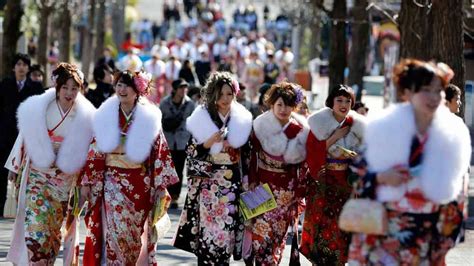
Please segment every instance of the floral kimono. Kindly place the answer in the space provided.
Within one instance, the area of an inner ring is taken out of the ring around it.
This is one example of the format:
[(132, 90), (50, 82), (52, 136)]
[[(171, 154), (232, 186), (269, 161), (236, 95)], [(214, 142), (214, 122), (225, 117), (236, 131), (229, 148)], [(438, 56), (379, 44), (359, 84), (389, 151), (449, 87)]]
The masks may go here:
[(351, 128), (348, 134), (329, 147), (326, 147), (326, 141), (337, 128), (341, 126), (339, 122), (335, 120), (331, 108), (325, 108), (308, 117), (308, 121), (311, 131), (308, 137), (306, 148), (310, 179), (307, 191), (306, 202), (306, 208), (300, 252), (312, 262), (318, 265), (344, 265), (347, 260), (347, 251), (351, 235), (338, 229), (338, 218), (344, 204), (350, 197), (352, 190), (352, 186), (349, 179), (349, 164), (352, 158), (342, 148), (353, 151), (358, 151), (362, 141), (362, 135), (365, 123), (364, 117), (353, 111), (349, 112), (342, 126), (350, 126)]
[(287, 125), (281, 126), (272, 111), (268, 111), (256, 118), (253, 124), (254, 132), (251, 139), (252, 149), (249, 178), (250, 187), (254, 187), (265, 183), (269, 185), (277, 203), (277, 208), (258, 216), (250, 221), (252, 236), (252, 257), (259, 265), (278, 265), (283, 257), (283, 252), (286, 242), (288, 226), (294, 226), (298, 216), (298, 208), (305, 194), (306, 188), (306, 173), (303, 163), (306, 158), (306, 151), (305, 147), (309, 129), (305, 118), (293, 113)]
[(96, 138), (90, 149), (87, 163), (82, 175), (81, 185), (86, 186), (91, 186), (91, 197), (85, 219), (87, 231), (83, 261), (85, 265), (101, 265), (102, 261), (109, 265), (156, 265), (155, 253), (157, 238), (164, 235), (164, 229), (158, 225), (165, 219), (169, 219), (166, 213), (170, 200), (166, 187), (177, 182), (178, 178), (172, 162), (169, 150), (161, 128), (161, 113), (159, 109), (144, 99), (139, 100), (133, 112), (129, 118), (120, 110), (118, 96), (113, 96), (103, 103), (98, 110), (93, 122), (94, 131)]
[[(245, 149), (252, 126), (252, 114), (239, 104), (233, 101), (229, 117), (212, 119), (205, 106), (198, 106), (191, 116), (187, 120), (187, 129), (192, 133), (192, 139), (187, 149), (188, 157), (188, 193), (174, 242), (175, 247), (194, 253), (198, 258), (198, 264), (213, 264), (217, 265), (228, 264), (233, 253), (235, 261), (240, 259), (243, 233), (243, 220), (239, 210), (238, 202), (242, 187), (242, 174), (246, 176), (247, 170), (245, 164), (246, 158)], [(228, 132), (225, 143), (216, 143), (209, 149), (204, 148), (203, 143), (219, 130), (219, 128), (227, 128)]]
[[(388, 233), (384, 236), (354, 234), (350, 246), (349, 265), (445, 265), (445, 257), (449, 249), (453, 247), (460, 230), (463, 215), (454, 202), (443, 205), (456, 199), (461, 194), (464, 175), (470, 163), (471, 148), (469, 132), (461, 119), (451, 113), (443, 106), (439, 107), (427, 133), (423, 136), (417, 134), (413, 110), (411, 104), (402, 104), (385, 111), (385, 115), (370, 122), (367, 127), (365, 156), (368, 173), (360, 182), (361, 192), (374, 199), (384, 203), (388, 216)], [(408, 165), (411, 177), (410, 181), (397, 187), (376, 184), (374, 180), (377, 172), (385, 171), (396, 165)]]
[[(68, 201), (78, 173), (86, 161), (88, 148), (92, 138), (91, 120), (95, 109), (82, 95), (78, 94), (73, 106), (64, 113), (59, 106), (56, 100), (56, 88), (51, 88), (41, 95), (32, 97), (21, 104), (18, 110), (18, 117), (20, 134), (5, 166), (9, 170), (18, 174), (19, 187), (18, 206), (10, 250), (6, 259), (17, 265), (53, 265), (58, 254), (62, 242), (65, 237), (61, 232), (61, 228), (68, 209)], [(64, 257), (65, 265), (72, 265), (72, 252), (71, 245), (65, 244)], [(70, 227), (65, 229), (68, 236)]]

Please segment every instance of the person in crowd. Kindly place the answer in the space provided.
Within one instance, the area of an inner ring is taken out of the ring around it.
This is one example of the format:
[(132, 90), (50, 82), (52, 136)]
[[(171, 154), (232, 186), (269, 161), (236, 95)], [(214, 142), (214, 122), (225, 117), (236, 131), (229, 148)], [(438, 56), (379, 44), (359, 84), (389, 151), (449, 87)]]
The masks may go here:
[(202, 104), (201, 89), (201, 87), (197, 86), (195, 86), (191, 85), (188, 90), (188, 94), (187, 92), (188, 97), (190, 97), (193, 102), (194, 102), (195, 106)]
[(462, 222), (462, 215), (454, 205), (452, 211), (446, 212), (441, 210), (442, 204), (455, 200), (461, 191), (463, 177), (470, 162), (471, 148), (469, 132), (462, 120), (450, 113), (448, 109), (442, 106), (442, 95), (454, 73), (446, 64), (409, 59), (404, 59), (394, 68), (393, 81), (398, 92), (407, 96), (407, 101), (386, 110), (368, 123), (365, 138), (366, 149), (364, 156), (367, 166), (359, 172), (363, 175), (359, 183), (359, 193), (364, 196), (383, 203), (387, 213), (387, 234), (379, 236), (359, 233), (353, 234), (349, 252), (349, 265), (397, 265), (401, 264), (412, 265), (444, 265), (447, 252), (452, 248)]
[[(78, 174), (86, 162), (89, 145), (92, 139), (92, 118), (96, 108), (81, 94), (83, 86), (83, 75), (76, 66), (66, 63), (60, 63), (52, 73), (55, 86), (42, 94), (28, 98), (18, 109), (18, 120), (19, 134), (5, 167), (11, 172), (10, 179), (17, 179), (20, 184), (18, 196), (18, 209), (10, 249), (6, 259), (17, 265), (53, 265), (59, 253), (63, 234), (61, 230), (67, 209), (70, 196)], [(68, 254), (72, 249), (65, 249), (63, 256), (65, 265), (71, 265)]]
[(298, 205), (305, 196), (306, 188), (306, 175), (304, 164), (306, 157), (306, 141), (310, 130), (305, 117), (298, 115), (294, 112), (296, 107), (303, 99), (303, 92), (297, 84), (283, 82), (273, 85), (266, 95), (266, 102), (271, 108), (253, 121), (253, 133), (251, 137), (252, 149), (248, 182), (251, 189), (259, 185), (268, 184), (277, 203), (276, 208), (254, 218), (249, 222), (252, 234), (252, 250), (250, 258), (245, 259), (247, 264), (255, 259), (256, 265), (278, 265), (281, 261), (286, 242), (288, 226), (295, 228), (298, 215)]
[(179, 72), (182, 67), (181, 63), (175, 55), (171, 55), (169, 59), (165, 64), (165, 76), (166, 80), (165, 95), (169, 94), (172, 89), (171, 84), (173, 80), (179, 79)]
[(279, 68), (274, 59), (274, 55), (272, 50), (271, 52), (271, 50), (267, 52), (267, 58), (268, 62), (264, 65), (264, 83), (275, 84), (276, 80), (280, 74), (280, 72)]
[(267, 91), (271, 88), (271, 85), (267, 83), (263, 83), (260, 87), (259, 90), (259, 95), (258, 104), (259, 114), (261, 114), (265, 112), (269, 109), (269, 107), (266, 103), (264, 99), (265, 99), (265, 95)]
[(325, 103), (326, 107), (313, 114), (307, 119), (311, 130), (306, 144), (309, 180), (306, 198), (306, 210), (304, 220), (301, 247), (301, 253), (313, 263), (317, 265), (344, 265), (347, 261), (347, 253), (351, 235), (338, 229), (338, 218), (344, 204), (350, 197), (352, 189), (349, 177), (349, 165), (356, 152), (358, 152), (363, 140), (363, 132), (366, 118), (351, 110), (354, 105), (354, 92), (350, 87), (343, 85), (338, 85), (332, 89)]
[(241, 246), (244, 226), (238, 207), (239, 196), (242, 190), (242, 175), (247, 175), (248, 148), (248, 139), (250, 135), (252, 126), (252, 115), (241, 105), (234, 100), (239, 91), (239, 85), (229, 72), (214, 72), (208, 79), (203, 90), (204, 104), (197, 107), (191, 116), (187, 119), (186, 126), (192, 137), (187, 149), (188, 159), (187, 171), (188, 175), (188, 192), (173, 245), (178, 248), (196, 254), (199, 265), (229, 265), (230, 257), (234, 255), (234, 261), (241, 258)]
[(94, 80), (96, 84), (96, 88), (93, 90), (89, 90), (86, 94), (86, 98), (98, 109), (102, 103), (107, 99), (114, 94), (114, 88), (112, 84), (113, 82), (113, 71), (108, 64), (103, 64), (95, 67), (93, 73)]
[(445, 92), (445, 103), (446, 105), (452, 113), (459, 113), (461, 105), (461, 90), (457, 86), (453, 84), (450, 84), (446, 87)]
[(192, 85), (196, 84), (195, 77), (196, 74), (195, 73), (191, 62), (189, 61), (191, 60), (185, 60), (183, 63), (181, 70), (179, 72), (179, 78), (181, 78), (185, 80), (188, 83)]
[(177, 202), (179, 198), (181, 190), (183, 178), (183, 173), (186, 157), (186, 146), (190, 138), (190, 134), (186, 129), (186, 119), (191, 115), (195, 108), (195, 104), (190, 97), (186, 96), (189, 85), (184, 79), (180, 79), (173, 81), (172, 86), (173, 89), (170, 95), (166, 96), (160, 104), (160, 108), (163, 115), (162, 118), (163, 130), (170, 149), (172, 158), (179, 178), (179, 182), (169, 187), (168, 190), (171, 196), (172, 200), (170, 207), (175, 210), (178, 206)]
[(369, 109), (364, 103), (360, 102), (356, 102), (353, 107), (352, 110), (353, 110), (358, 113), (364, 116), (367, 116)]
[(152, 103), (159, 104), (165, 92), (165, 85), (166, 81), (165, 74), (165, 64), (163, 60), (161, 60), (160, 54), (156, 48), (151, 59), (145, 62), (144, 67), (146, 72), (150, 73), (152, 75), (154, 87), (152, 85), (152, 89), (148, 98)]
[(44, 73), (42, 70), (40, 65), (36, 64), (33, 64), (29, 69), (27, 76), (30, 79), (35, 82), (38, 82), (42, 84), (44, 79)]
[(127, 51), (127, 54), (120, 59), (118, 63), (118, 69), (121, 71), (130, 70), (128, 71), (136, 72), (140, 71), (143, 65), (142, 61), (138, 55), (140, 50), (139, 49), (134, 47), (130, 47)]
[(247, 99), (246, 92), (246, 88), (244, 84), (239, 82), (239, 86), (240, 90), (236, 97), (237, 102), (244, 106), (248, 111), (250, 111), (254, 119), (259, 115), (261, 114), (257, 104), (252, 103), (251, 101)]
[(200, 59), (195, 62), (195, 66), (196, 74), (200, 84), (203, 86), (205, 83), (211, 71), (211, 63), (209, 59), (209, 55), (208, 53), (204, 51), (200, 53)]
[(171, 200), (166, 188), (179, 181), (177, 176), (162, 128), (160, 110), (146, 99), (151, 81), (151, 75), (144, 72), (123, 71), (116, 74), (114, 81), (116, 94), (105, 101), (97, 111), (92, 122), (95, 138), (90, 148), (88, 160), (81, 176), (81, 196), (90, 202), (85, 217), (88, 232), (85, 242), (84, 256), (83, 260), (85, 265), (101, 265), (104, 260), (107, 265), (131, 265), (156, 264), (155, 252), (157, 239), (156, 232), (160, 235), (164, 233), (155, 228), (161, 219), (166, 219), (166, 212)]
[(264, 79), (263, 63), (259, 60), (257, 52), (253, 51), (250, 54), (249, 58), (246, 63), (245, 68), (243, 75), (243, 79), (249, 91), (249, 96), (252, 102), (256, 101), (257, 93), (257, 89), (263, 81)]
[(306, 95), (301, 102), (296, 106), (296, 113), (297, 113), (307, 118), (311, 114), (311, 110), (310, 110), (308, 105)]
[(104, 64), (108, 65), (114, 72), (116, 70), (115, 61), (112, 56), (112, 51), (110, 47), (105, 47), (103, 52), (103, 56), (99, 58), (97, 62), (96, 61), (96, 66), (102, 65)]
[[(0, 166), (5, 164), (14, 144), (18, 134), (17, 125), (17, 109), (21, 102), (31, 96), (43, 93), (44, 91), (41, 83), (32, 81), (27, 75), (31, 64), (31, 59), (27, 54), (15, 54), (12, 67), (13, 75), (5, 78), (0, 83), (0, 126), (1, 130), (0, 137)], [(0, 167), (0, 218), (3, 218), (3, 212), (7, 191), (7, 182), (8, 170), (2, 167)]]

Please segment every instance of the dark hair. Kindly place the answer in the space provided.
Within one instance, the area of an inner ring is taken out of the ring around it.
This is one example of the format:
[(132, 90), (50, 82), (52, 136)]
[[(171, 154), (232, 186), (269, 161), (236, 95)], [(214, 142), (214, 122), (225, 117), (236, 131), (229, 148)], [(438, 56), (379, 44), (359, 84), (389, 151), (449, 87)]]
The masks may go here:
[(427, 62), (415, 59), (404, 59), (399, 62), (395, 67), (393, 73), (393, 82), (396, 87), (398, 95), (403, 95), (405, 88), (416, 93), (420, 90), (422, 86), (429, 85), (432, 81), (434, 77), (438, 77), (441, 81), (443, 88), (447, 88), (446, 87), (450, 79), (449, 72), (452, 71), (449, 67), (443, 64), (447, 69), (443, 69), (441, 68), (433, 62)]
[(83, 88), (84, 90), (83, 82), (84, 76), (83, 78), (82, 74), (76, 65), (63, 62), (62, 62), (60, 63), (59, 63), (55, 70), (52, 71), (52, 75), (55, 81), (56, 85), (56, 91), (58, 92), (63, 85), (67, 83), (68, 80), (72, 78), (79, 86), (82, 92)]
[(105, 74), (104, 72), (106, 71), (110, 73), (113, 73), (113, 71), (109, 65), (107, 64), (100, 64), (96, 66), (93, 71), (93, 77), (95, 82), (97, 83), (101, 81), (105, 78)]
[(31, 59), (27, 54), (19, 53), (18, 53), (14, 56), (12, 64), (13, 62), (12, 68), (14, 68), (16, 64), (17, 64), (20, 59), (22, 61), (29, 66), (28, 67), (29, 69), (31, 66)]
[(288, 106), (295, 107), (297, 106), (296, 99), (297, 101), (297, 96), (294, 89), (295, 89), (297, 85), (295, 84), (283, 81), (284, 82), (276, 83), (278, 84), (273, 84), (270, 89), (266, 92), (264, 99), (265, 103), (269, 106), (274, 105), (279, 98), (282, 98), (283, 102)]
[(197, 95), (195, 94), (199, 95), (200, 98), (201, 96), (200, 91), (201, 93), (201, 88), (197, 86), (193, 85), (191, 85), (188, 89), (188, 91), (187, 96), (191, 98), (193, 97), (191, 96)]
[(217, 107), (216, 103), (220, 97), (220, 94), (223, 86), (226, 84), (230, 86), (234, 95), (236, 94), (236, 89), (233, 85), (233, 75), (229, 72), (221, 72), (217, 72), (211, 73), (209, 77), (206, 81), (206, 83), (202, 90), (201, 95), (203, 98), (204, 105), (205, 105), (210, 113), (217, 113)]
[(124, 70), (126, 71), (118, 72), (114, 75), (114, 81), (113, 85), (116, 86), (118, 82), (124, 83), (126, 85), (132, 87), (133, 90), (139, 95), (138, 90), (134, 82), (134, 73), (128, 70)]
[(460, 96), (461, 95), (461, 91), (460, 88), (455, 85), (451, 83), (449, 84), (448, 84), (445, 90), (445, 98), (447, 101), (451, 101), (456, 95)]
[(267, 83), (264, 83), (260, 86), (259, 91), (259, 96), (258, 105), (261, 106), (265, 104), (265, 102), (264, 100), (266, 92), (271, 88), (271, 84)]
[(32, 72), (38, 71), (39, 72), (44, 76), (44, 72), (42, 70), (40, 65), (38, 64), (33, 64), (29, 69), (28, 76), (30, 76)]
[(326, 106), (332, 109), (334, 105), (334, 100), (336, 97), (343, 96), (349, 98), (351, 101), (351, 108), (354, 106), (355, 102), (355, 97), (353, 89), (351, 87), (341, 84), (334, 86), (330, 93), (325, 102)]

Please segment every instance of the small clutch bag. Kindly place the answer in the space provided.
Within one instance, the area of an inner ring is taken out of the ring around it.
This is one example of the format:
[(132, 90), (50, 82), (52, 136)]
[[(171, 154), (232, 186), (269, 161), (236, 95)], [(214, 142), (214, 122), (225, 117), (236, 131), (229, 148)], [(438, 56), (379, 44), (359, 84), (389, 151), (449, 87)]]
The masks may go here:
[(382, 203), (366, 198), (361, 198), (359, 199), (349, 199), (344, 205), (339, 220), (339, 226), (341, 230), (349, 232), (370, 234), (377, 235), (386, 235), (388, 228), (387, 212)]

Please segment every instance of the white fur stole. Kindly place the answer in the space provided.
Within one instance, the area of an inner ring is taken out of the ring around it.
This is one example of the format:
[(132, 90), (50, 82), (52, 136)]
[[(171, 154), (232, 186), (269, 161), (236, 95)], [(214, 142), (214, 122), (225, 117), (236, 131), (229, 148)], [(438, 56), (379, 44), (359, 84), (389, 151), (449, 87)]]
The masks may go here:
[[(329, 153), (335, 157), (339, 157), (340, 152), (336, 146), (338, 145), (350, 150), (358, 150), (363, 141), (364, 131), (366, 123), (366, 118), (363, 116), (351, 110), (350, 110), (348, 114), (353, 119), (353, 123), (348, 134), (334, 143), (328, 150)], [(311, 115), (308, 119), (308, 123), (312, 132), (318, 140), (322, 141), (328, 139), (331, 135), (341, 124), (335, 119), (331, 108), (325, 107)]]
[[(161, 119), (162, 115), (160, 109), (143, 98), (137, 104), (132, 123), (128, 131), (124, 147), (126, 156), (131, 161), (137, 163), (141, 163), (148, 158), (155, 141), (159, 134), (161, 129)], [(93, 121), (93, 127), (98, 148), (101, 152), (108, 153), (112, 152), (119, 146), (121, 137), (119, 122), (120, 101), (116, 95), (114, 95), (106, 100), (97, 111)]]
[[(231, 105), (230, 114), (230, 120), (228, 126), (227, 142), (234, 148), (238, 148), (244, 145), (248, 140), (252, 127), (252, 115), (246, 108), (237, 102), (233, 101)], [(186, 127), (199, 144), (206, 142), (213, 134), (219, 131), (219, 129), (212, 120), (205, 106), (199, 105), (190, 116), (186, 119)], [(210, 154), (216, 154), (221, 152), (223, 148), (223, 141), (212, 145), (210, 149)]]
[(286, 136), (280, 123), (275, 116), (272, 111), (267, 111), (256, 118), (253, 123), (254, 132), (261, 144), (264, 151), (274, 156), (283, 156), (286, 163), (293, 164), (300, 163), (306, 159), (306, 142), (309, 131), (309, 127), (305, 117), (294, 113), (291, 114), (291, 118), (297, 120), (295, 121), (304, 128), (298, 133), (296, 137), (290, 140)]
[[(420, 176), (415, 178), (411, 182), (418, 184), (427, 198), (437, 203), (445, 203), (455, 198), (461, 190), (463, 176), (466, 172), (470, 162), (471, 148), (469, 131), (461, 119), (451, 113), (444, 106), (440, 106), (436, 112), (428, 132), (428, 139), (424, 147)], [(365, 154), (370, 172), (378, 172), (387, 170), (397, 165), (408, 165), (412, 141), (416, 134), (416, 128), (413, 107), (409, 104), (397, 104), (385, 110), (378, 116), (371, 119), (367, 126), (365, 140), (367, 150)], [(377, 190), (377, 198), (381, 201), (397, 201), (403, 197), (407, 188), (407, 184), (397, 187), (379, 186)]]
[(73, 174), (80, 170), (86, 161), (89, 145), (92, 139), (92, 128), (91, 123), (95, 108), (83, 95), (79, 93), (74, 103), (75, 113), (71, 126), (60, 147), (57, 155), (55, 154), (52, 143), (48, 134), (46, 122), (46, 114), (48, 105), (56, 99), (56, 88), (50, 88), (43, 94), (30, 97), (20, 105), (17, 112), (18, 120), (18, 126), (22, 136), (28, 154), (33, 164), (40, 168), (46, 168), (50, 167), (55, 163), (60, 170), (67, 174)]

